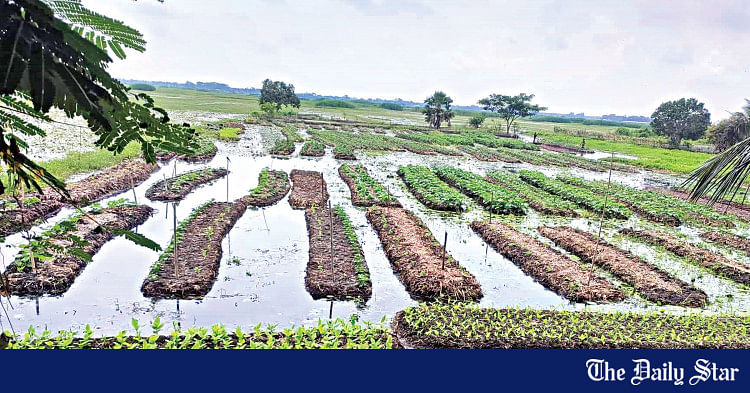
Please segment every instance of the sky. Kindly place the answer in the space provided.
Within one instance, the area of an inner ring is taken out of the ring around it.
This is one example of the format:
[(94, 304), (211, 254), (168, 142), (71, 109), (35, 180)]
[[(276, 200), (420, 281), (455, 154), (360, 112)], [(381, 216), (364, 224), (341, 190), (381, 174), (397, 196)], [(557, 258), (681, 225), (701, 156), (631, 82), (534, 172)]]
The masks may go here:
[(293, 83), (297, 92), (422, 101), (436, 90), (445, 91), (458, 105), (470, 105), (492, 93), (512, 95), (522, 92), (535, 94), (534, 103), (548, 107), (548, 112), (649, 116), (661, 102), (691, 96), (706, 104), (715, 122), (740, 109), (750, 95), (750, 51), (747, 46), (750, 29), (750, 1), (534, 1), (304, 0), (165, 0), (83, 0), (86, 7), (122, 21), (142, 32), (148, 42), (145, 53), (130, 52), (126, 60), (116, 60), (109, 70), (117, 78), (183, 82), (187, 81), (222, 82), (234, 87), (259, 87), (265, 78)]

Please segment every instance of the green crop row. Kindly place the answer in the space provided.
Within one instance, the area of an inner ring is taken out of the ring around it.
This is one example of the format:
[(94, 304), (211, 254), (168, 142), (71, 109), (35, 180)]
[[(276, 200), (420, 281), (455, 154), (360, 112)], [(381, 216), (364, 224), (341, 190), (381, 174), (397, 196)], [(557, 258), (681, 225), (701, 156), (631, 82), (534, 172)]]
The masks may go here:
[(282, 127), (281, 131), (285, 138), (287, 140), (293, 143), (303, 142), (305, 140), (298, 134), (296, 126), (291, 125), (287, 125), (283, 127)]
[(440, 179), (456, 187), (465, 194), (476, 199), (482, 206), (491, 211), (498, 214), (506, 214), (525, 215), (528, 208), (527, 203), (522, 199), (518, 197), (516, 193), (485, 180), (479, 175), (453, 167), (443, 166), (432, 168)]
[(577, 204), (571, 201), (567, 200), (526, 183), (515, 174), (505, 171), (489, 171), (486, 176), (496, 181), (505, 188), (515, 193), (528, 202), (536, 209), (538, 209), (545, 213), (566, 212), (566, 215), (574, 215)]
[(365, 263), (364, 257), (353, 225), (341, 205), (336, 205), (333, 209), (340, 219), (346, 236), (352, 251), (355, 268), (357, 282), (361, 287), (370, 285), (370, 275)]
[(557, 179), (568, 184), (588, 189), (598, 194), (610, 196), (626, 203), (641, 211), (650, 219), (675, 225), (679, 225), (683, 223), (706, 223), (726, 221), (731, 221), (733, 217), (719, 213), (704, 205), (684, 201), (674, 197), (653, 191), (635, 189), (622, 184), (602, 181), (589, 181), (576, 177), (558, 174)]
[(378, 201), (395, 201), (396, 199), (386, 190), (384, 186), (371, 177), (364, 166), (360, 165), (351, 166), (346, 164), (342, 164), (341, 168), (343, 172), (354, 180), (356, 187), (356, 192), (364, 201), (368, 201), (372, 199), (370, 191), (371, 189), (374, 193)]
[(434, 209), (450, 211), (462, 211), (466, 209), (466, 200), (463, 195), (438, 178), (430, 169), (422, 166), (410, 165), (399, 167), (398, 173), (404, 180), (407, 185), (415, 195), (424, 204)]
[(534, 171), (522, 170), (520, 174), (521, 179), (528, 183), (540, 188), (548, 192), (574, 202), (587, 209), (598, 214), (604, 213), (604, 217), (625, 219), (631, 216), (632, 212), (624, 205), (609, 198), (596, 194), (589, 190), (564, 183), (558, 180), (547, 177), (543, 173)]
[(315, 156), (319, 157), (324, 155), (324, 146), (321, 142), (311, 139), (306, 141), (302, 147), (299, 155), (306, 156)]
[(164, 325), (158, 316), (151, 325), (152, 335), (144, 334), (138, 321), (134, 319), (130, 322), (134, 330), (130, 333), (124, 330), (112, 337), (96, 338), (93, 329), (87, 324), (82, 332), (62, 330), (54, 334), (46, 329), (39, 334), (32, 326), (23, 336), (16, 336), (9, 332), (2, 333), (11, 339), (8, 345), (8, 349), (71, 349), (75, 348), (122, 349), (257, 349), (332, 349), (337, 348), (360, 349), (389, 349), (393, 347), (392, 336), (383, 321), (378, 325), (367, 322), (360, 324), (353, 319), (346, 321), (339, 319), (324, 322), (319, 321), (317, 326), (287, 328), (277, 331), (275, 325), (269, 325), (265, 329), (259, 324), (245, 332), (239, 327), (230, 332), (222, 325), (214, 325), (210, 328), (199, 328), (195, 327), (183, 330), (175, 321), (171, 334), (162, 335)]
[(398, 333), (416, 340), (415, 344), (438, 347), (485, 348), (747, 348), (750, 344), (750, 317), (696, 314), (669, 315), (661, 312), (639, 313), (558, 311), (533, 309), (498, 309), (484, 308), (468, 303), (439, 303), (435, 302), (407, 308), (402, 314), (403, 330)]

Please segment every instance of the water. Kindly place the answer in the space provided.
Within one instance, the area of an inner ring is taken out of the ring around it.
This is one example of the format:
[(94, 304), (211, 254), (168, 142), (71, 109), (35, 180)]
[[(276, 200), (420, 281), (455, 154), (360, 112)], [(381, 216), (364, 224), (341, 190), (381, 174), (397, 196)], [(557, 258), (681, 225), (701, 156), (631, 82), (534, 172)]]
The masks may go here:
[[(154, 300), (143, 297), (139, 289), (159, 253), (137, 246), (121, 237), (106, 243), (66, 293), (58, 297), (20, 298), (12, 295), (10, 317), (16, 330), (33, 325), (38, 328), (82, 330), (87, 323), (99, 334), (111, 334), (130, 327), (131, 317), (147, 324), (158, 316), (168, 324), (173, 320), (184, 326), (209, 326), (216, 323), (245, 327), (259, 323), (284, 326), (313, 324), (328, 317), (330, 301), (312, 299), (303, 286), (308, 256), (307, 236), (303, 210), (292, 210), (286, 197), (275, 205), (261, 209), (248, 209), (222, 242), (223, 254), (218, 278), (208, 295), (202, 300)], [(468, 222), (488, 214), (474, 204), (462, 215), (433, 212), (414, 199), (395, 173), (398, 165), (410, 163), (425, 165), (452, 165), (482, 174), (491, 169), (537, 169), (554, 176), (561, 168), (540, 168), (527, 164), (486, 163), (467, 158), (417, 155), (409, 152), (387, 153), (358, 152), (359, 161), (408, 209), (415, 212), (440, 241), (448, 231), (447, 251), (477, 278), (485, 295), (479, 305), (497, 307), (519, 306), (550, 309), (643, 310), (663, 309), (680, 312), (685, 309), (655, 306), (634, 295), (619, 303), (606, 305), (573, 304), (537, 283), (512, 263), (490, 248), (468, 226)], [(178, 173), (202, 167), (226, 168), (228, 156), (230, 175), (194, 191), (175, 206), (178, 221), (186, 218), (195, 207), (212, 198), (219, 201), (237, 199), (256, 186), (261, 169), (267, 167), (288, 172), (296, 168), (323, 172), (332, 202), (343, 206), (355, 227), (371, 274), (373, 295), (364, 305), (349, 301), (334, 301), (333, 316), (347, 319), (354, 313), (361, 320), (376, 322), (393, 316), (397, 311), (414, 304), (394, 273), (383, 251), (376, 233), (366, 221), (365, 210), (351, 206), (349, 189), (337, 173), (340, 161), (333, 159), (330, 148), (322, 158), (298, 158), (299, 144), (292, 158), (281, 158), (264, 155), (263, 148), (280, 135), (277, 130), (252, 125), (238, 142), (229, 144), (219, 143), (219, 154), (207, 164), (176, 163)], [(748, 312), (750, 296), (740, 285), (717, 278), (681, 261), (642, 245), (632, 244), (622, 240), (622, 244), (665, 269), (678, 272), (678, 277), (689, 282), (695, 277), (695, 285), (708, 293), (712, 301), (706, 312)], [(166, 248), (171, 239), (173, 228), (173, 204), (148, 201), (144, 194), (150, 185), (173, 174), (174, 161), (163, 166), (135, 190), (139, 203), (153, 206), (155, 214), (136, 230)], [(572, 220), (532, 215), (514, 220), (522, 230), (536, 236), (535, 227), (544, 224), (568, 224), (595, 232), (599, 221), (589, 218)], [(2, 249), (4, 267), (13, 260), (23, 239), (19, 233), (8, 238)], [(650, 173), (626, 174), (614, 172), (615, 180), (640, 187), (649, 181)], [(74, 212), (70, 209), (65, 209), (46, 223), (31, 230), (38, 233)], [(573, 174), (590, 179), (606, 179), (608, 174), (571, 169)], [(618, 241), (614, 227), (605, 220), (605, 237)], [(133, 198), (132, 190), (108, 199)], [(1, 329), (10, 329), (3, 314)]]

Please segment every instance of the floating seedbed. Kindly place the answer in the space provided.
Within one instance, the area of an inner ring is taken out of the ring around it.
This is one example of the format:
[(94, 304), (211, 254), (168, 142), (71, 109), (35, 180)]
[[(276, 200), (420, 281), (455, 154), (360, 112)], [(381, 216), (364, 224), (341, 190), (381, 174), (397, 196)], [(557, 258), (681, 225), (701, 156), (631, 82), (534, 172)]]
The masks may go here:
[(554, 195), (533, 186), (521, 180), (517, 175), (503, 171), (489, 171), (485, 180), (495, 183), (516, 194), (527, 202), (529, 206), (540, 213), (552, 215), (572, 217), (578, 217), (579, 215), (575, 209), (577, 204)]
[(218, 274), (222, 251), (222, 240), (246, 210), (244, 203), (218, 202), (210, 201), (195, 209), (188, 218), (180, 223), (170, 244), (150, 269), (148, 277), (144, 280), (141, 290), (145, 297), (162, 298), (201, 298), (209, 292)]
[(723, 232), (711, 231), (713, 232), (705, 232), (700, 235), (702, 238), (722, 245), (728, 247), (740, 250), (745, 252), (750, 257), (750, 239), (729, 233)]
[(431, 171), (426, 167), (413, 165), (400, 166), (397, 172), (404, 181), (412, 194), (423, 204), (428, 207), (436, 210), (460, 212), (466, 209), (467, 200), (462, 194), (438, 178), (436, 174)]
[(353, 226), (342, 207), (337, 205), (333, 209), (313, 207), (306, 209), (305, 216), (307, 225), (309, 244), (309, 260), (306, 271), (305, 286), (314, 299), (327, 298), (342, 300), (353, 298), (363, 300), (370, 299), (372, 288), (368, 268)]
[(610, 313), (521, 309), (516, 308), (502, 309), (481, 308), (473, 304), (431, 303), (408, 308), (395, 314), (393, 329), (399, 345), (409, 348), (558, 348), (574, 349), (622, 348), (685, 349), (750, 348), (750, 318), (739, 316), (687, 314), (683, 315), (672, 315), (661, 313)]
[(335, 146), (333, 151), (335, 159), (346, 160), (356, 160), (356, 156), (354, 155), (354, 151), (350, 145), (346, 144), (342, 144), (340, 143)]
[(285, 139), (280, 139), (275, 144), (269, 151), (270, 154), (279, 155), (289, 156), (294, 152), (295, 148), (295, 144), (292, 142)]
[(348, 186), (350, 190), (352, 204), (356, 206), (371, 206), (375, 205), (382, 206), (401, 206), (397, 199), (388, 192), (383, 185), (372, 178), (365, 167), (361, 165), (350, 165), (344, 164), (340, 166), (338, 171), (341, 177)]
[(227, 175), (227, 170), (223, 169), (208, 168), (191, 171), (158, 182), (154, 184), (146, 191), (145, 196), (149, 199), (155, 201), (173, 201), (182, 199), (196, 188), (200, 186)]
[(90, 176), (85, 179), (70, 184), (66, 187), (73, 202), (77, 204), (88, 204), (122, 192), (140, 184), (147, 179), (158, 169), (158, 165), (154, 164), (150, 164), (141, 159), (130, 159), (122, 162), (99, 173)]
[(702, 307), (708, 301), (705, 293), (675, 278), (671, 277), (663, 271), (647, 263), (629, 252), (617, 248), (591, 234), (568, 227), (540, 227), (538, 232), (550, 239), (558, 246), (576, 255), (584, 261), (595, 264), (609, 271), (625, 282), (631, 285), (647, 299), (657, 303), (690, 307)]
[(272, 205), (280, 200), (288, 193), (290, 188), (288, 175), (283, 171), (272, 170), (265, 168), (260, 171), (258, 186), (251, 190), (248, 194), (238, 200), (247, 207), (250, 206), (260, 207)]
[(471, 222), (471, 228), (496, 250), (522, 269), (524, 273), (532, 277), (545, 287), (572, 301), (579, 302), (614, 302), (622, 300), (626, 295), (606, 279), (598, 276), (592, 271), (585, 269), (580, 262), (576, 261), (547, 245), (535, 239), (531, 236), (520, 232), (507, 225), (496, 222), (492, 223), (479, 221)]
[(301, 156), (314, 157), (322, 157), (325, 153), (324, 144), (318, 141), (310, 139), (305, 142), (301, 149), (300, 154)]
[(481, 176), (471, 172), (448, 166), (433, 167), (433, 170), (438, 177), (450, 185), (458, 189), (465, 194), (471, 197), (486, 209), (497, 214), (504, 214), (525, 215), (528, 207), (525, 201), (517, 196), (517, 194), (495, 184), (484, 180)]
[(626, 206), (609, 198), (594, 193), (586, 189), (567, 184), (555, 179), (549, 178), (540, 172), (523, 170), (520, 173), (520, 178), (531, 185), (538, 187), (545, 191), (576, 203), (580, 206), (598, 214), (604, 214), (605, 217), (610, 218), (627, 219), (633, 214)]
[(322, 207), (326, 205), (328, 198), (327, 185), (323, 178), (322, 173), (318, 172), (295, 169), (291, 171), (291, 178), (293, 185), (291, 194), (289, 198), (289, 202), (292, 207), (298, 209), (304, 209), (313, 206), (317, 206)]
[(147, 206), (135, 206), (118, 201), (105, 208), (95, 208), (87, 214), (79, 214), (58, 223), (53, 227), (31, 240), (29, 244), (23, 245), (20, 253), (6, 271), (3, 281), (8, 292), (17, 295), (59, 295), (68, 290), (76, 278), (82, 271), (95, 253), (107, 242), (115, 236), (118, 230), (128, 230), (143, 223), (151, 216), (153, 209)]
[(703, 225), (733, 227), (732, 217), (718, 213), (704, 206), (679, 200), (673, 197), (651, 191), (637, 189), (616, 183), (601, 181), (590, 181), (576, 177), (560, 175), (556, 178), (565, 183), (590, 190), (601, 195), (605, 195), (622, 203), (651, 221), (673, 226), (678, 226), (685, 223), (695, 223)]
[(404, 209), (395, 207), (371, 207), (367, 213), (367, 218), (378, 234), (386, 254), (399, 278), (412, 298), (419, 300), (435, 300), (443, 298), (462, 300), (475, 300), (482, 297), (482, 292), (479, 284), (475, 277), (467, 271), (442, 248), (422, 221), (412, 213)]
[(40, 199), (37, 195), (23, 198), (19, 197), (18, 201), (14, 198), (8, 198), (4, 200), (0, 212), (0, 239), (12, 234), (29, 229), (40, 221), (48, 218), (59, 212), (63, 205), (59, 200), (51, 195), (43, 195)]
[(206, 162), (214, 158), (218, 151), (218, 149), (212, 141), (206, 138), (198, 138), (196, 142), (198, 146), (191, 154), (180, 154), (163, 150), (156, 148), (156, 158), (160, 161), (167, 161), (176, 158), (183, 161), (194, 163)]
[[(719, 200), (711, 207), (715, 212), (725, 214), (731, 214), (746, 220), (750, 220), (750, 205), (744, 204), (745, 203), (732, 202), (725, 200)], [(677, 189), (665, 189), (661, 188), (647, 187), (647, 190), (652, 191), (671, 196), (684, 202), (688, 199), (689, 193), (683, 190)], [(710, 198), (704, 197), (699, 200), (700, 204), (706, 205), (710, 202)]]
[(745, 284), (750, 284), (750, 267), (740, 263), (732, 261), (720, 255), (715, 254), (706, 249), (700, 248), (688, 243), (683, 239), (678, 238), (663, 232), (655, 230), (635, 230), (628, 228), (620, 229), (621, 233), (635, 238), (644, 242), (664, 247), (671, 252), (731, 280)]

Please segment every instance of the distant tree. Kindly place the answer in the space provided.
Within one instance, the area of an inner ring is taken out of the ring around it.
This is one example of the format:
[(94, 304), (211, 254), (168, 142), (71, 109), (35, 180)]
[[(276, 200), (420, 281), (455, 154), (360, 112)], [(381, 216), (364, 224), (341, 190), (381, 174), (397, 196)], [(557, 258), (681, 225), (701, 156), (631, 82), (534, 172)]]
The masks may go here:
[(534, 94), (528, 95), (524, 93), (520, 93), (519, 95), (513, 96), (493, 94), (486, 98), (479, 100), (478, 103), (483, 106), (483, 109), (498, 113), (506, 122), (506, 133), (510, 134), (511, 128), (515, 120), (535, 114), (540, 111), (548, 109), (545, 107), (541, 107), (537, 105), (533, 105), (529, 102), (534, 98)]
[(152, 85), (143, 83), (137, 83), (129, 85), (129, 88), (133, 90), (150, 91), (155, 91), (156, 89), (157, 88)]
[(475, 128), (479, 128), (482, 124), (486, 118), (486, 116), (485, 115), (480, 113), (481, 114), (474, 115), (469, 121), (469, 125)]
[(291, 84), (287, 84), (281, 81), (272, 81), (269, 79), (263, 80), (260, 99), (260, 105), (269, 102), (275, 104), (277, 110), (280, 110), (283, 105), (287, 105), (298, 108), (300, 107), (300, 101), (294, 91), (294, 86)]
[(450, 120), (454, 115), (454, 113), (450, 107), (453, 100), (442, 91), (436, 91), (433, 95), (429, 97), (424, 101), (425, 105), (422, 112), (425, 116), (425, 121), (432, 127), (439, 129), (442, 122), (447, 121), (450, 127)]
[(710, 113), (704, 108), (704, 104), (698, 102), (695, 98), (683, 99), (670, 101), (661, 104), (651, 116), (652, 120), (651, 125), (655, 132), (660, 135), (664, 135), (670, 137), (670, 145), (678, 148), (683, 138), (693, 140), (701, 138), (710, 124)]
[(384, 109), (392, 110), (397, 111), (401, 111), (403, 110), (403, 106), (399, 104), (395, 103), (388, 102), (379, 104), (380, 107)]
[(722, 120), (716, 124), (708, 127), (706, 135), (711, 143), (715, 145), (715, 152), (721, 152), (747, 138), (750, 137), (750, 100), (746, 100), (747, 104), (744, 108), (744, 112), (735, 112), (727, 119)]

